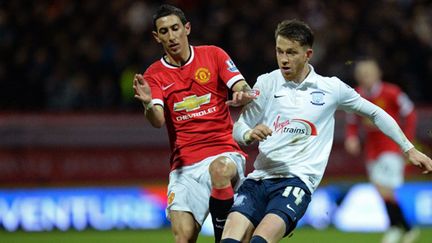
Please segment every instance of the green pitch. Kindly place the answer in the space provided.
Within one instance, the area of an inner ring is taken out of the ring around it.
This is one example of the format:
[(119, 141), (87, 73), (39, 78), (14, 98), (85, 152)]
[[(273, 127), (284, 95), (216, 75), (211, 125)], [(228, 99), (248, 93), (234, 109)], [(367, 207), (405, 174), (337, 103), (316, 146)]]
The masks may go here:
[[(162, 230), (136, 231), (115, 231), (101, 232), (89, 230), (81, 232), (74, 231), (60, 232), (56, 231), (47, 233), (29, 233), (19, 232), (11, 233), (0, 230), (0, 242), (3, 243), (127, 243), (166, 243), (173, 242), (173, 238), (169, 229)], [(380, 242), (381, 233), (344, 233), (334, 229), (318, 230), (306, 228), (302, 228), (296, 230), (291, 238), (287, 238), (280, 242), (293, 243), (351, 243)], [(422, 228), (419, 243), (427, 243), (431, 242), (432, 236), (432, 228)], [(213, 238), (206, 236), (200, 236), (197, 243), (214, 243)]]

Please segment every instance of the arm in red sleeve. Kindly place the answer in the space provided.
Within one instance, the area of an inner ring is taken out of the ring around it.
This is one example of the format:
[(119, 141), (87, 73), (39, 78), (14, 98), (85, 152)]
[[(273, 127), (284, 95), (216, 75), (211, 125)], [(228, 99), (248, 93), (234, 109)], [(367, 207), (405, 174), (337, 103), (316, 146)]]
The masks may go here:
[(415, 139), (416, 126), (417, 120), (417, 116), (415, 110), (412, 110), (406, 117), (405, 115), (404, 123), (404, 127), (403, 125), (402, 129), (409, 140), (411, 140)]
[(346, 116), (345, 136), (345, 138), (348, 138), (353, 136), (358, 137), (359, 129), (359, 116), (353, 113), (347, 113)]

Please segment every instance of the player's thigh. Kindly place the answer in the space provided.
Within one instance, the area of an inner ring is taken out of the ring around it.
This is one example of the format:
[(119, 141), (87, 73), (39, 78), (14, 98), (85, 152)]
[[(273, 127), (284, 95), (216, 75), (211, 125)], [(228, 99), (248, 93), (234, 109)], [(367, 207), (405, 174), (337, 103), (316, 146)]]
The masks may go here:
[(242, 214), (238, 212), (231, 212), (228, 216), (227, 220), (225, 224), (222, 239), (229, 238), (230, 238), (245, 242), (249, 242), (250, 239), (254, 229), (255, 228), (252, 223), (247, 217)]
[(372, 183), (380, 187), (381, 188), (394, 189), (398, 187), (403, 184), (404, 178), (404, 169), (405, 163), (403, 158), (400, 154), (396, 153), (389, 153), (382, 153), (376, 160), (369, 162), (367, 166), (369, 177)]
[(201, 183), (193, 178), (187, 174), (180, 174), (170, 174), (170, 181), (168, 187), (168, 200), (167, 211), (168, 219), (170, 219), (171, 211), (178, 211), (189, 212), (201, 226), (208, 214), (208, 207), (210, 191), (210, 187), (208, 183)]
[(231, 207), (230, 213), (235, 212), (241, 214), (249, 220), (255, 228), (257, 226), (264, 216), (267, 205), (265, 190), (266, 190), (264, 183), (261, 181), (256, 181), (252, 179), (246, 179), (242, 184), (237, 191), (232, 208)]
[(277, 242), (284, 237), (284, 236), (286, 232), (286, 224), (284, 220), (279, 216), (275, 214), (271, 213), (268, 213), (259, 224), (255, 231), (254, 231), (253, 235), (258, 235), (262, 237), (268, 241), (266, 242)]
[(193, 215), (189, 212), (182, 211), (170, 210), (169, 212), (169, 216), (171, 220), (171, 228), (175, 237), (176, 241), (176, 242), (180, 242), (184, 240), (190, 241), (194, 241), (195, 242), (197, 238), (201, 227), (200, 226), (196, 221)]
[(311, 194), (304, 183), (298, 178), (286, 178), (282, 179), (278, 179), (272, 180), (271, 190), (271, 197), (267, 206), (266, 211), (266, 215), (271, 214), (277, 215), (285, 224), (285, 229), (284, 236), (288, 235), (292, 231), (294, 230), (298, 222), (304, 215), (311, 200)]

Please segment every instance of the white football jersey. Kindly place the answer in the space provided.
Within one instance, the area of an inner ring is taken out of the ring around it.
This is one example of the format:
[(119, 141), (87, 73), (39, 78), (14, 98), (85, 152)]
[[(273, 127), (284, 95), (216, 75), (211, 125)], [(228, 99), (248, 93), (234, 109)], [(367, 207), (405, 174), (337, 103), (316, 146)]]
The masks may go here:
[(234, 126), (233, 135), (237, 142), (244, 144), (244, 134), (259, 124), (264, 124), (272, 130), (272, 135), (259, 144), (259, 153), (254, 163), (254, 171), (249, 174), (247, 178), (260, 179), (279, 178), (297, 176), (307, 185), (311, 192), (315, 190), (321, 180), (327, 164), (333, 141), (335, 120), (334, 115), (337, 109), (351, 111), (367, 116), (386, 134), (398, 143), (404, 152), (413, 147), (394, 120), (380, 108), (360, 96), (356, 91), (336, 77), (324, 77), (316, 73), (310, 64), (310, 72), (304, 81), (299, 84), (285, 80), (279, 68), (258, 78), (254, 88), (260, 91), (259, 96), (245, 107)]

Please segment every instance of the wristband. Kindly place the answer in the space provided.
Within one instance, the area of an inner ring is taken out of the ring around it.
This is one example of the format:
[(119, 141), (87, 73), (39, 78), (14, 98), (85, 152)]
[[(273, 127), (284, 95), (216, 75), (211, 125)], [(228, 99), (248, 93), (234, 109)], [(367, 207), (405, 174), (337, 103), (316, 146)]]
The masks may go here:
[(152, 100), (147, 104), (143, 103), (144, 107), (146, 111), (151, 110), (153, 106), (153, 101)]
[(243, 141), (244, 139), (245, 144), (250, 144), (252, 142), (251, 135), (252, 130), (248, 130), (250, 131), (245, 132), (243, 136)]

